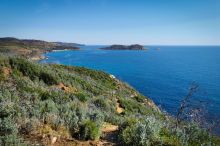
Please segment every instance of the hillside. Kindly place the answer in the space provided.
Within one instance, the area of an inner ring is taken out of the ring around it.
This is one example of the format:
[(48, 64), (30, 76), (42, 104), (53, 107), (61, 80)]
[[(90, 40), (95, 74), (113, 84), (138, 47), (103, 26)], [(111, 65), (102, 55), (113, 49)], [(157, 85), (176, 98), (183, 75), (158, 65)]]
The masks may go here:
[(40, 64), (27, 59), (28, 56), (23, 57), (18, 54), (15, 56), (8, 53), (2, 53), (0, 56), (0, 145), (51, 145), (49, 144), (58, 145), (132, 145), (136, 146), (155, 145), (173, 146), (186, 145), (219, 145), (219, 139), (212, 136), (204, 129), (199, 128), (196, 123), (191, 123), (184, 121), (176, 127), (176, 122), (174, 118), (160, 111), (156, 105), (148, 98), (138, 93), (135, 89), (104, 72), (92, 70), (80, 67), (74, 67), (52, 64)]
[(65, 50), (63, 49), (72, 50), (78, 50), (79, 48), (69, 44), (71, 43), (52, 42), (48, 42), (40, 40), (34, 40), (20, 39), (8, 37), (4, 38), (0, 38), (0, 52), (3, 53), (8, 53), (16, 55), (20, 55), (26, 57), (34, 59), (32, 60), (37, 60), (45, 58), (40, 54), (42, 54), (48, 51), (57, 50)]

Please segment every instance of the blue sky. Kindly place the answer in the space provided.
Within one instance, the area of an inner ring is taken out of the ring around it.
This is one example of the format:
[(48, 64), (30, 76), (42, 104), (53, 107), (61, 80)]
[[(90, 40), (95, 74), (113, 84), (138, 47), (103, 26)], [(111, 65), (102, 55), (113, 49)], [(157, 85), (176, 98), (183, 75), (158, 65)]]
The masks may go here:
[(51, 41), (61, 41), (82, 43), (89, 44), (131, 44), (136, 43), (150, 45), (220, 45), (220, 0), (0, 0), (0, 37), (4, 37), (11, 36), (21, 38), (41, 39)]

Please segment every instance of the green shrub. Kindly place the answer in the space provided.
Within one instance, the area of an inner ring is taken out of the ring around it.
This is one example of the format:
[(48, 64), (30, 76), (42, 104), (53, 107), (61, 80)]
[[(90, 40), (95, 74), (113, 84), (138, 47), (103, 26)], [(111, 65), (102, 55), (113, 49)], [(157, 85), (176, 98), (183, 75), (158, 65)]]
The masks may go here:
[(110, 107), (108, 102), (104, 97), (100, 97), (98, 98), (93, 101), (93, 102), (96, 107), (106, 111), (109, 111), (110, 109)]
[(9, 135), (15, 133), (15, 135), (18, 131), (17, 128), (15, 124), (11, 118), (1, 118), (0, 121), (0, 135), (2, 136)]
[(185, 146), (198, 145), (212, 145), (211, 138), (210, 134), (205, 130), (199, 127), (196, 124), (190, 123), (186, 125), (181, 128), (176, 129), (174, 135), (176, 135), (178, 137), (180, 144)]
[(125, 120), (120, 126), (120, 131), (121, 131), (126, 128), (130, 126), (134, 125), (138, 123), (139, 119), (138, 119), (134, 117), (129, 117), (126, 119)]
[(80, 92), (78, 93), (73, 94), (78, 98), (76, 99), (78, 99), (82, 102), (86, 102), (89, 98), (89, 96), (84, 93)]
[(47, 100), (49, 99), (54, 101), (55, 103), (59, 104), (63, 104), (70, 101), (69, 96), (68, 94), (61, 90), (47, 90), (45, 91), (39, 91), (40, 93), (40, 98), (42, 101)]
[(117, 114), (109, 113), (105, 113), (104, 117), (105, 117), (104, 121), (111, 123), (115, 125), (121, 125), (125, 120), (125, 118)]
[(0, 118), (5, 118), (11, 115), (13, 111), (13, 110), (9, 105), (8, 108), (6, 104), (6, 106), (1, 104), (0, 105)]
[(103, 112), (99, 110), (93, 110), (89, 111), (88, 115), (89, 113), (88, 118), (89, 116), (90, 120), (95, 122), (96, 124), (101, 125), (103, 124), (104, 120), (105, 117), (104, 112)]
[(71, 112), (69, 116), (68, 115), (69, 119), (67, 123), (66, 123), (68, 128), (69, 128), (70, 133), (72, 137), (77, 137), (78, 135), (79, 130), (80, 126), (80, 123), (79, 118), (73, 110), (72, 114)]
[(147, 117), (144, 121), (138, 120), (138, 121), (134, 119), (132, 120), (127, 121), (120, 129), (120, 138), (122, 142), (124, 145), (143, 146), (147, 146), (152, 144), (155, 142), (159, 141), (159, 134), (162, 127), (162, 123), (153, 117)]
[(85, 114), (87, 114), (87, 110), (88, 110), (86, 106), (84, 105), (82, 105), (78, 104), (75, 111), (76, 111), (76, 115), (78, 116), (80, 122), (84, 121), (86, 119), (87, 115)]
[(16, 124), (13, 119), (14, 118), (8, 117), (1, 117), (0, 120), (0, 145), (5, 146), (17, 145), (21, 146), (19, 145), (24, 145), (24, 144), (18, 136), (18, 129)]
[(53, 119), (56, 118), (58, 116), (59, 112), (56, 105), (53, 101), (49, 99), (49, 100), (42, 101), (38, 103), (38, 104), (35, 108), (39, 110), (40, 114), (39, 117), (45, 122), (50, 123), (51, 120), (55, 120)]
[(150, 132), (147, 126), (142, 123), (140, 123), (138, 122), (137, 124), (129, 126), (130, 127), (125, 128), (122, 132), (120, 136), (122, 141), (125, 145), (141, 146), (145, 146), (150, 145), (150, 142), (152, 138), (152, 135), (151, 130)]
[(136, 100), (136, 101), (141, 102), (143, 103), (146, 98), (147, 97), (145, 97), (141, 95), (138, 95), (134, 97)]
[(48, 92), (43, 92), (41, 95), (41, 100), (45, 100), (52, 99), (53, 98), (51, 94)]
[(20, 58), (10, 58), (10, 66), (11, 64), (12, 68), (17, 69), (23, 73), (24, 75), (28, 76), (33, 80), (34, 80), (39, 76), (40, 70), (38, 66), (38, 65), (35, 64), (27, 61), (27, 60)]
[(101, 133), (100, 131), (100, 127), (94, 122), (90, 120), (85, 121), (80, 127), (79, 136), (79, 137), (84, 140), (95, 140), (99, 139)]
[(54, 74), (46, 72), (41, 72), (39, 76), (39, 79), (42, 80), (48, 85), (58, 84), (59, 82), (58, 78), (56, 78)]
[(19, 129), (18, 129), (20, 134), (28, 135), (32, 133), (32, 132), (36, 130), (42, 125), (41, 121), (39, 121), (39, 119), (35, 117), (31, 117), (33, 118), (28, 118), (24, 120), (25, 119), (21, 119), (22, 121), (21, 125), (19, 125)]
[(15, 134), (9, 134), (11, 135), (1, 136), (0, 137), (0, 145), (3, 146), (28, 146), (24, 141)]
[(140, 103), (135, 100), (134, 100), (127, 98), (128, 99), (124, 98), (119, 98), (119, 102), (122, 107), (124, 108), (127, 113), (146, 113), (147, 108)]
[(59, 80), (57, 76), (56, 78), (53, 72), (48, 72), (49, 68), (46, 70), (43, 68), (38, 64), (30, 62), (22, 58), (10, 58), (10, 64), (12, 67), (13, 68), (18, 70), (24, 74), (26, 76), (30, 77), (31, 80), (35, 80), (37, 79), (42, 80), (47, 84), (49, 85), (58, 84)]
[(2, 94), (0, 92), (0, 117), (1, 119), (14, 116), (16, 113), (15, 107), (15, 103), (12, 100), (14, 96), (13, 95), (10, 91), (6, 89)]

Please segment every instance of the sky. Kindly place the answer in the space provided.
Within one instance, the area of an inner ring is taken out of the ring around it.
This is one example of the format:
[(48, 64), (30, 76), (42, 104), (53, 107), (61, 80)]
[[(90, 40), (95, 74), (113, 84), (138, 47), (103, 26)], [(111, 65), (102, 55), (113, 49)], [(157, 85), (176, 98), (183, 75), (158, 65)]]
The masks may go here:
[(0, 0), (0, 37), (13, 37), (29, 39), (39, 39), (49, 41), (56, 41), (73, 42), (87, 44), (137, 44), (135, 43), (146, 45), (220, 45), (220, 0)]

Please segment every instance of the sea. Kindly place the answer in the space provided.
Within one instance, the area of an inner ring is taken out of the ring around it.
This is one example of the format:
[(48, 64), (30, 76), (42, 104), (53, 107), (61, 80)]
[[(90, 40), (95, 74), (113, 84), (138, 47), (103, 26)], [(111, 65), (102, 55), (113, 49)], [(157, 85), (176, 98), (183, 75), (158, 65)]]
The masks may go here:
[[(220, 46), (145, 46), (146, 50), (100, 50), (99, 48), (106, 47), (99, 45), (88, 45), (86, 46), (80, 46), (81, 50), (70, 50), (51, 52), (44, 54), (48, 58), (40, 62), (45, 63), (53, 63), (74, 66), (80, 66), (92, 69), (104, 71), (129, 84), (141, 93), (154, 101), (163, 111), (175, 116), (181, 103), (188, 93), (191, 87), (196, 85), (198, 88), (189, 99), (188, 104), (190, 108), (195, 110), (198, 109), (209, 123), (216, 123), (220, 121)], [(220, 129), (219, 127), (214, 129), (220, 135)]]

